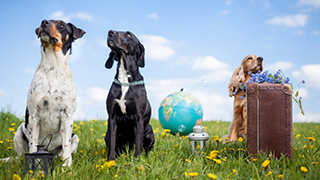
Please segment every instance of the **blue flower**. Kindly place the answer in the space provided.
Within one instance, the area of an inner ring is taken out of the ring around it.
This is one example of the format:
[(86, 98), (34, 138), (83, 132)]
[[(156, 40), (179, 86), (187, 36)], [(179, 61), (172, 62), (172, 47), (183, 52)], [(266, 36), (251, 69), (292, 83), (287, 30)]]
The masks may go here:
[(236, 92), (234, 92), (231, 94), (236, 95)]
[(243, 101), (244, 97), (245, 96), (240, 96), (240, 100), (241, 98)]

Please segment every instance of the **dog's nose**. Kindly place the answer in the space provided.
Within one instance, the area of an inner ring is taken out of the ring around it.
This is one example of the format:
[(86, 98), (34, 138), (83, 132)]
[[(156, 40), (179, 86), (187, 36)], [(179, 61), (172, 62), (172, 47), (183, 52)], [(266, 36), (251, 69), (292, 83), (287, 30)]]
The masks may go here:
[(261, 61), (262, 63), (263, 59), (262, 57), (258, 57), (257, 59), (260, 63)]
[(109, 36), (112, 36), (116, 34), (116, 32), (112, 30), (111, 30), (108, 32)]
[(43, 20), (41, 24), (45, 27), (48, 27), (50, 25), (49, 21), (45, 20)]

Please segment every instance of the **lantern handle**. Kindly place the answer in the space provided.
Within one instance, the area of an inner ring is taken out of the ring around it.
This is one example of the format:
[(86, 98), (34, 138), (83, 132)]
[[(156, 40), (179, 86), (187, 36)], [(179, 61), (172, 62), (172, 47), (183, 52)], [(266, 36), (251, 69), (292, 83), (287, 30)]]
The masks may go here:
[(47, 146), (47, 147), (43, 150), (48, 151), (48, 148), (52, 140), (52, 134), (48, 134), (44, 139), (41, 144), (42, 147), (45, 140), (46, 140), (49, 135), (50, 137), (50, 138), (49, 142)]

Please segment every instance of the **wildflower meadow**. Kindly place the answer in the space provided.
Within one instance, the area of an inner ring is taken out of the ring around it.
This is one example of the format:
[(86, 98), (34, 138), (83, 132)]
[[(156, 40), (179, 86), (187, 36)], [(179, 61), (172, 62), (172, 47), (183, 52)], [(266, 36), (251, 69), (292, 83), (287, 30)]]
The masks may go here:
[[(107, 161), (107, 152), (104, 140), (105, 133), (107, 129), (107, 120), (74, 121), (73, 131), (79, 136), (80, 140), (77, 153), (73, 155), (72, 167), (62, 167), (63, 161), (58, 157), (55, 158), (55, 164), (53, 175), (46, 178), (49, 179), (145, 179), (259, 179), (320, 179), (320, 133), (320, 123), (294, 123), (293, 128), (294, 142), (293, 146), (294, 156), (293, 160), (284, 158), (276, 159), (266, 154), (261, 154), (255, 157), (248, 155), (246, 148), (246, 140), (241, 138), (235, 143), (222, 144), (221, 137), (227, 134), (230, 122), (222, 122), (218, 120), (212, 121), (204, 121), (203, 125), (210, 138), (206, 147), (201, 153), (192, 155), (189, 145), (189, 141), (186, 136), (172, 135), (166, 130), (161, 127), (158, 120), (152, 119), (151, 123), (154, 129), (156, 140), (154, 148), (148, 155), (142, 154), (138, 158), (134, 158), (134, 152), (124, 153), (114, 161)], [(0, 179), (24, 179), (28, 180), (35, 179), (45, 179), (42, 173), (29, 171), (25, 174), (24, 167), (24, 157), (16, 158), (13, 141), (13, 137), (18, 127), (23, 120), (16, 117), (13, 113), (2, 110), (0, 113), (0, 158), (13, 157), (11, 161), (4, 163), (0, 162)]]

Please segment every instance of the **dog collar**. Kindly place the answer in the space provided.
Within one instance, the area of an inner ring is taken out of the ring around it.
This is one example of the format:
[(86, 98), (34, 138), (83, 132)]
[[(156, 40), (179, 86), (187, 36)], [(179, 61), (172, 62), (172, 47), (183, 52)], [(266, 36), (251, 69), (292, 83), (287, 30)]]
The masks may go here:
[(115, 79), (114, 78), (114, 83), (115, 83), (121, 86), (131, 86), (144, 85), (144, 81), (143, 80), (131, 82), (129, 83), (121, 83), (119, 80)]

